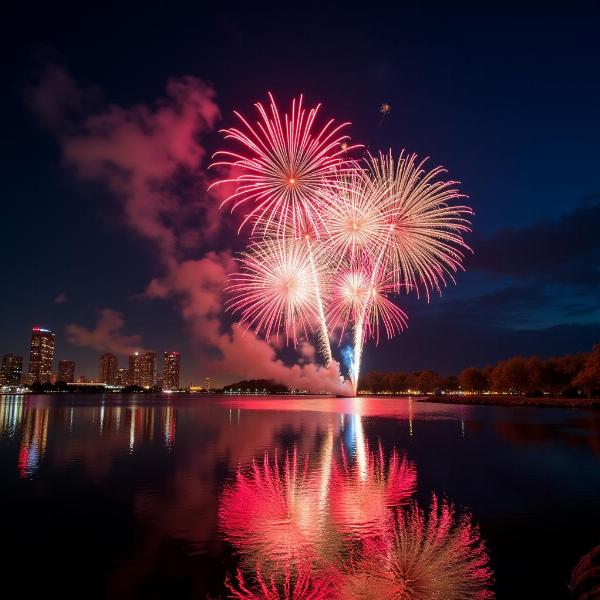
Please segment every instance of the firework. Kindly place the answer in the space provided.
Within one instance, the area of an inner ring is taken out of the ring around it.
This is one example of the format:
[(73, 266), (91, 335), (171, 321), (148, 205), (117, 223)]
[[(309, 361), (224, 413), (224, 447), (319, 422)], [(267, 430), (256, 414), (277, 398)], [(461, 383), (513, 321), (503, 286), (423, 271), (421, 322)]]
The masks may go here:
[(384, 261), (389, 264), (388, 268), (398, 275), (399, 279), (418, 292), (423, 288), (428, 299), (432, 289), (439, 292), (449, 278), (454, 283), (454, 275), (462, 266), (465, 251), (471, 250), (463, 240), (463, 234), (470, 231), (469, 217), (473, 211), (465, 205), (453, 205), (454, 201), (464, 197), (456, 187), (459, 182), (443, 180), (439, 178), (447, 171), (439, 166), (429, 170), (424, 169), (427, 159), (418, 162), (415, 154), (409, 155), (402, 152), (396, 161), (391, 154), (368, 158), (368, 167), (375, 184), (389, 191), (385, 196), (385, 206), (382, 206), (389, 233), (384, 250)]
[(322, 236), (324, 249), (328, 252), (330, 262), (340, 264), (344, 258), (353, 265), (358, 257), (376, 252), (386, 243), (388, 230), (385, 213), (382, 209), (388, 192), (384, 186), (374, 185), (373, 180), (356, 163), (354, 170), (341, 172), (329, 187), (329, 202), (324, 206), (327, 235)]
[[(348, 158), (348, 137), (340, 133), (347, 123), (335, 126), (332, 119), (319, 129), (315, 125), (319, 106), (309, 110), (303, 107), (302, 96), (292, 102), (291, 114), (282, 117), (271, 95), (268, 109), (256, 103), (260, 118), (254, 127), (239, 114), (243, 127), (224, 130), (226, 137), (241, 144), (240, 154), (229, 150), (216, 153), (224, 158), (213, 164), (232, 167), (239, 175), (215, 183), (234, 182), (238, 189), (223, 202), (235, 209), (242, 205), (250, 205), (240, 227), (252, 222), (252, 248), (241, 256), (242, 271), (234, 276), (229, 291), (234, 295), (227, 307), (241, 314), (241, 320), (268, 339), (281, 334), (296, 344), (300, 336), (316, 331), (326, 367), (332, 360), (330, 329), (340, 331), (340, 342), (348, 332), (352, 337), (350, 378), (356, 394), (365, 342), (373, 338), (377, 344), (383, 330), (389, 339), (405, 328), (407, 316), (393, 301), (402, 288), (430, 297), (432, 291), (440, 292), (462, 266), (464, 255), (469, 249), (462, 236), (470, 230), (470, 208), (457, 202), (465, 196), (458, 191), (458, 182), (446, 179), (443, 167), (426, 168), (427, 159), (419, 161), (414, 154), (368, 156), (363, 163)], [(391, 110), (390, 104), (380, 106), (384, 118)]]
[(335, 276), (329, 288), (328, 306), (329, 310), (327, 317), (332, 329), (339, 328), (341, 332), (340, 340), (347, 329), (362, 320), (363, 324), (362, 342), (372, 337), (379, 344), (381, 328), (383, 328), (389, 340), (397, 333), (406, 327), (407, 315), (389, 299), (390, 295), (396, 292), (398, 288), (393, 273), (386, 273), (381, 268), (371, 272), (372, 267), (368, 267), (368, 262), (365, 258), (360, 265), (349, 268), (341, 269)]
[(267, 228), (273, 223), (284, 226), (289, 221), (294, 223), (304, 222), (317, 229), (322, 220), (322, 210), (324, 182), (346, 163), (344, 155), (349, 149), (347, 145), (342, 148), (349, 138), (341, 132), (349, 123), (334, 124), (333, 118), (319, 128), (315, 123), (321, 105), (307, 110), (303, 105), (303, 96), (293, 100), (291, 114), (282, 117), (271, 94), (269, 94), (270, 105), (267, 109), (260, 103), (255, 104), (261, 118), (254, 127), (241, 113), (235, 112), (242, 124), (242, 129), (232, 128), (223, 130), (225, 137), (238, 143), (241, 147), (240, 153), (231, 151), (219, 151), (213, 157), (224, 157), (210, 166), (227, 166), (241, 173), (236, 177), (217, 181), (212, 186), (230, 182), (237, 185), (236, 191), (225, 199), (222, 204), (230, 204), (232, 211), (242, 205), (250, 204), (251, 208), (244, 217), (240, 229), (249, 221), (253, 222), (253, 233), (257, 227)]
[(238, 312), (243, 323), (258, 332), (263, 332), (267, 340), (273, 335), (284, 331), (286, 338), (296, 344), (301, 334), (307, 335), (319, 318), (316, 299), (315, 276), (316, 267), (305, 245), (286, 239), (266, 239), (251, 245), (249, 251), (242, 254), (240, 259), (241, 271), (233, 275), (228, 290), (231, 296), (227, 304), (228, 309)]

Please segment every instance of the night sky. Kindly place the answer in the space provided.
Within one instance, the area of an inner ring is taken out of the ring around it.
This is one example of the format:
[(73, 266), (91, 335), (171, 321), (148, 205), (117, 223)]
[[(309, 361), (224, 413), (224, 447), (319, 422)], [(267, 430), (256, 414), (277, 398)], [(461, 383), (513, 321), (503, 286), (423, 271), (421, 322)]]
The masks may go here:
[[(237, 216), (219, 215), (206, 188), (212, 175), (205, 171), (211, 154), (222, 145), (217, 129), (232, 125), (234, 108), (253, 116), (252, 104), (272, 91), (282, 107), (301, 91), (309, 104), (323, 102), (323, 114), (352, 122), (351, 138), (373, 150), (406, 148), (447, 167), (452, 178), (459, 179), (477, 214), (467, 241), (474, 249), (456, 283), (430, 302), (401, 299), (410, 319), (408, 331), (390, 342), (366, 349), (365, 369), (433, 369), (446, 373), (516, 355), (552, 355), (589, 350), (600, 338), (600, 77), (600, 7), (599, 3), (524, 4), (384, 3), (346, 3), (327, 10), (306, 4), (214, 3), (59, 3), (4, 9), (2, 33), (4, 85), (2, 96), (2, 286), (0, 320), (0, 351), (28, 355), (30, 328), (39, 324), (57, 332), (57, 359), (74, 359), (78, 375), (96, 376), (98, 354), (108, 350), (124, 355), (135, 348), (182, 351), (182, 383), (211, 376), (221, 381), (249, 375), (270, 375), (271, 348), (230, 335), (229, 319), (220, 317), (221, 275), (232, 263), (228, 252), (244, 245), (235, 235)], [(393, 106), (390, 114), (379, 127), (381, 103)]]

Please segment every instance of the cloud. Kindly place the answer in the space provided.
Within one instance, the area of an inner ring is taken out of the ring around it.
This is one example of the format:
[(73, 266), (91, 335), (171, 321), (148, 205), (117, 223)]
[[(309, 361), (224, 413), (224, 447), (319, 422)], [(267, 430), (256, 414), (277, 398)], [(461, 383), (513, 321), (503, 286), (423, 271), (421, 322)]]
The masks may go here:
[(555, 220), (545, 220), (529, 226), (518, 229), (504, 229), (488, 239), (481, 238), (473, 240), (474, 256), (468, 260), (468, 267), (486, 271), (491, 273), (525, 279), (550, 280), (578, 286), (597, 286), (600, 282), (600, 234), (600, 201), (585, 204)]
[(122, 331), (126, 323), (121, 312), (106, 308), (100, 311), (100, 317), (95, 327), (91, 329), (75, 324), (67, 324), (66, 331), (68, 341), (77, 346), (89, 348), (102, 352), (112, 352), (116, 354), (127, 355), (144, 350), (141, 346), (141, 336), (137, 334), (126, 335)]
[(219, 216), (214, 203), (204, 192), (206, 181), (201, 166), (207, 152), (200, 142), (201, 136), (212, 130), (220, 114), (212, 87), (196, 77), (173, 78), (167, 82), (165, 96), (151, 105), (140, 104), (129, 107), (109, 105), (88, 114), (90, 91), (78, 86), (64, 67), (48, 63), (39, 72), (36, 84), (28, 88), (27, 97), (30, 108), (56, 137), (61, 147), (63, 164), (83, 180), (99, 182), (106, 186), (122, 204), (124, 217), (133, 230), (154, 244), (165, 262), (173, 260), (181, 251), (199, 244), (198, 230), (206, 237), (216, 234), (219, 224)]
[(64, 292), (60, 292), (54, 299), (53, 302), (57, 304), (59, 304), (67, 302), (68, 299), (66, 294)]

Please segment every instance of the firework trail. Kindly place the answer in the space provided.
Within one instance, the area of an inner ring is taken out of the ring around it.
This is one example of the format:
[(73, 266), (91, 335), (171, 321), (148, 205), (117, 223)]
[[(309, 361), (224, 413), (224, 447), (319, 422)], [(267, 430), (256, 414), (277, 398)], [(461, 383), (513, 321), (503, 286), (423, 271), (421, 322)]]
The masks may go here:
[[(341, 134), (347, 123), (335, 125), (332, 119), (320, 128), (315, 126), (319, 105), (307, 111), (301, 96), (292, 102), (291, 114), (282, 117), (271, 95), (269, 107), (256, 103), (260, 118), (254, 126), (236, 111), (243, 128), (224, 129), (225, 137), (238, 143), (240, 152), (220, 151), (214, 155), (223, 158), (210, 165), (231, 167), (239, 174), (212, 184), (235, 183), (237, 189), (222, 202), (233, 210), (248, 205), (240, 229), (251, 222), (251, 249), (240, 258), (241, 272), (233, 275), (228, 308), (240, 313), (242, 321), (267, 338), (283, 333), (289, 343), (316, 330), (326, 366), (332, 362), (330, 331), (340, 331), (340, 345), (344, 335), (352, 336), (351, 383), (357, 393), (364, 344), (372, 337), (377, 344), (383, 329), (389, 339), (406, 327), (407, 316), (392, 300), (401, 290), (423, 293), (429, 301), (431, 292), (440, 292), (460, 268), (469, 248), (462, 238), (470, 229), (471, 208), (456, 202), (463, 197), (454, 181), (445, 179), (443, 167), (426, 168), (426, 161), (402, 151), (397, 159), (390, 153), (366, 157), (361, 163), (349, 158), (348, 136)], [(381, 105), (382, 119), (390, 112), (390, 105)]]

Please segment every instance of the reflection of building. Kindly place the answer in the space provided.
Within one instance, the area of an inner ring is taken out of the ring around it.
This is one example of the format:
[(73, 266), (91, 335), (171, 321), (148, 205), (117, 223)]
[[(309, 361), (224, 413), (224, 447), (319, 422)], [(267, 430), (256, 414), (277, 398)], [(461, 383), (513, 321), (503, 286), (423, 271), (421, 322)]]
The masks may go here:
[(55, 334), (50, 330), (39, 327), (33, 327), (32, 332), (28, 373), (29, 383), (46, 383), (50, 381), (55, 348)]
[(118, 367), (118, 359), (113, 353), (104, 353), (99, 360), (99, 377), (98, 382), (110, 385), (115, 385), (116, 383)]
[(18, 460), (19, 473), (21, 478), (27, 477), (35, 473), (45, 453), (47, 441), (48, 423), (49, 412), (47, 408), (35, 408), (31, 409), (26, 409)]
[(141, 357), (141, 381), (140, 386), (149, 388), (155, 386), (156, 382), (156, 352), (145, 352)]
[(179, 388), (180, 358), (180, 352), (165, 352), (163, 360), (163, 377), (162, 388), (166, 390), (175, 390)]
[(75, 362), (70, 360), (61, 360), (59, 362), (57, 380), (59, 382), (69, 383), (73, 383), (75, 379)]
[(21, 383), (23, 363), (23, 358), (9, 353), (3, 356), (2, 363), (0, 370), (0, 385), (20, 385)]

